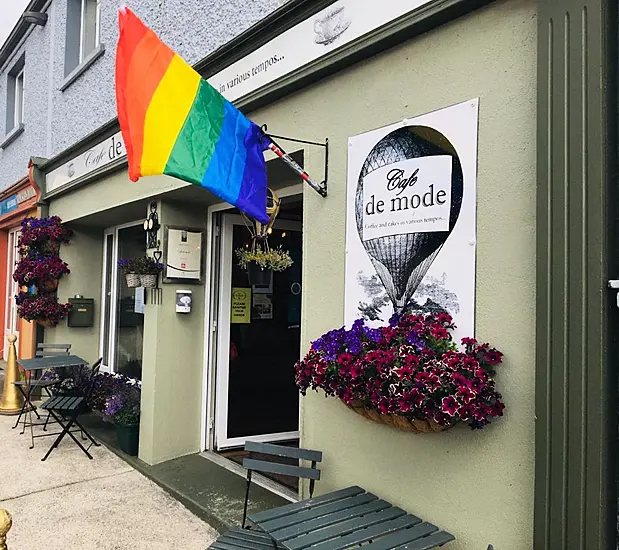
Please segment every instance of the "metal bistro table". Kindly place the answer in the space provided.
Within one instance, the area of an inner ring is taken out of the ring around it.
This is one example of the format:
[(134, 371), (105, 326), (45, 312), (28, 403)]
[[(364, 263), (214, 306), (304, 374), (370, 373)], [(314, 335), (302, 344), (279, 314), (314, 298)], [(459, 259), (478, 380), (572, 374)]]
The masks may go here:
[[(84, 367), (89, 363), (77, 355), (63, 355), (61, 356), (41, 357), (30, 359), (18, 359), (17, 362), (27, 374), (25, 387), (17, 386), (24, 398), (24, 406), (22, 413), (24, 417), (22, 434), (25, 432), (26, 424), (26, 414), (30, 415), (28, 424), (31, 432), (32, 449), (34, 446), (34, 439), (33, 428), (34, 424), (31, 417), (32, 409), (36, 412), (36, 408), (31, 401), (31, 397), (32, 391), (37, 387), (36, 378), (33, 385), (34, 372), (55, 368)], [(25, 408), (28, 406), (32, 407), (28, 412)], [(48, 424), (46, 420), (45, 426)]]
[[(362, 550), (389, 550), (394, 549), (425, 550), (441, 546), (455, 539), (453, 535), (400, 509), (357, 486), (353, 486), (314, 498), (251, 515), (249, 519), (271, 537), (274, 546), (291, 550), (343, 550), (369, 542)], [(242, 537), (240, 530), (236, 530), (235, 536)]]

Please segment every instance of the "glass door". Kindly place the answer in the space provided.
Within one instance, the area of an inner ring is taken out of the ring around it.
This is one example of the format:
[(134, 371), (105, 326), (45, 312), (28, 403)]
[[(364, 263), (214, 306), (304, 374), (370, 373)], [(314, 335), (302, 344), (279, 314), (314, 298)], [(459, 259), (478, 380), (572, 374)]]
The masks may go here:
[(285, 272), (274, 272), (269, 287), (253, 288), (249, 285), (246, 271), (238, 266), (235, 250), (251, 245), (251, 236), (240, 216), (225, 215), (223, 219), (220, 259), (221, 274), (218, 319), (218, 332), (216, 372), (215, 441), (217, 449), (240, 447), (248, 440), (263, 442), (292, 440), (299, 438), (299, 395), (294, 380), (294, 366), (300, 354), (301, 286), (301, 259), (302, 227), (300, 222), (277, 221), (269, 238), (269, 246), (288, 249), (295, 264)]
[(146, 240), (141, 221), (108, 229), (104, 233), (104, 266), (102, 292), (102, 311), (100, 345), (104, 368), (110, 372), (116, 372), (139, 379), (141, 379), (144, 318), (143, 304), (144, 288), (128, 288), (125, 276), (117, 269), (118, 259), (136, 259), (146, 254)]
[(19, 237), (21, 233), (19, 229), (15, 229), (8, 233), (7, 250), (7, 276), (6, 299), (6, 309), (5, 328), (3, 358), (6, 360), (8, 356), (8, 335), (13, 334), (17, 337), (16, 345), (16, 349), (19, 349), (19, 330), (16, 297), (19, 291), (19, 287), (13, 278), (13, 273), (16, 265), (19, 260), (18, 247)]

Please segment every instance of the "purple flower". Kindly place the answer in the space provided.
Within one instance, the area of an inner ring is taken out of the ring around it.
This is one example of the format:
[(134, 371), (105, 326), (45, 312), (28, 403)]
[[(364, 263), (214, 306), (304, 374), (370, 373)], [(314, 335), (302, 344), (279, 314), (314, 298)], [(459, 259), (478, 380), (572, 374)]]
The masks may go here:
[(419, 336), (416, 331), (411, 331), (408, 335), (406, 339), (408, 343), (414, 346), (419, 350), (422, 350), (425, 346), (425, 342)]
[(306, 395), (307, 389), (323, 390), (327, 396), (336, 396), (348, 403), (358, 401), (380, 413), (400, 415), (410, 420), (422, 420), (431, 419), (445, 426), (465, 421), (473, 429), (483, 428), (492, 418), (502, 415), (504, 406), (501, 396), (495, 389), (494, 373), (491, 362), (500, 362), (501, 355), (488, 345), (469, 344), (464, 351), (459, 351), (452, 340), (450, 331), (454, 329), (450, 316), (433, 314), (421, 315), (406, 312), (393, 316), (389, 325), (374, 329), (366, 326), (363, 320), (356, 320), (351, 327), (331, 330), (313, 342), (311, 349), (303, 359), (296, 364), (295, 380), (302, 394)]
[(104, 414), (108, 416), (113, 417), (122, 410), (123, 406), (123, 401), (121, 395), (114, 395), (107, 399), (104, 411)]

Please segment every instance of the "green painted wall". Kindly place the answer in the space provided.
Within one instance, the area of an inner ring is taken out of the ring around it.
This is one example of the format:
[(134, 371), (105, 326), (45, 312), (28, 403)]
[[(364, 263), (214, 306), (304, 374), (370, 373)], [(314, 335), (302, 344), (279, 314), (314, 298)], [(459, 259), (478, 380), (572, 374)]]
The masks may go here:
[[(128, 179), (126, 167), (116, 172), (94, 182), (80, 187), (75, 191), (50, 200), (50, 215), (60, 216), (63, 221), (70, 221), (78, 218), (124, 205), (128, 203), (149, 198), (164, 193), (191, 185), (176, 179), (166, 176), (155, 176), (143, 178), (137, 183), (132, 182)], [(119, 219), (118, 224), (135, 220)]]
[[(204, 322), (205, 318), (204, 303), (204, 285), (164, 284), (162, 305), (146, 305), (144, 335), (142, 410), (140, 442), (140, 458), (150, 465), (187, 454), (200, 451), (200, 436), (201, 420), (205, 414), (202, 410), (202, 399)], [(205, 228), (206, 211), (202, 209), (193, 210), (185, 205), (176, 205), (163, 202), (159, 207), (161, 224), (200, 228)], [(188, 314), (175, 314), (175, 294), (177, 289), (191, 289), (193, 293), (192, 311)]]
[[(186, 454), (200, 451), (201, 405), (203, 363), (204, 309), (204, 285), (163, 284), (162, 305), (146, 304), (143, 343), (143, 379), (140, 458), (150, 465)], [(71, 243), (62, 247), (61, 256), (69, 265), (72, 271), (70, 275), (63, 278), (59, 287), (59, 298), (65, 300), (76, 293), (95, 298), (95, 326), (91, 328), (68, 328), (65, 321), (54, 329), (46, 329), (45, 342), (71, 342), (73, 352), (91, 361), (97, 360), (99, 352), (103, 243), (103, 230), (88, 232), (78, 228)], [(80, 219), (80, 227), (88, 225), (88, 216), (130, 202), (185, 186), (183, 182), (166, 177), (145, 178), (138, 186), (130, 182), (124, 172), (119, 172), (51, 202), (49, 215), (59, 215), (64, 220)], [(205, 228), (206, 207), (158, 201), (158, 212), (161, 225), (176, 225)], [(175, 290), (190, 287), (193, 291), (192, 313), (184, 315), (175, 313)], [(125, 219), (120, 212), (119, 217), (111, 223), (119, 224), (134, 220)], [(163, 245), (163, 229), (159, 237)]]
[[(490, 542), (502, 550), (524, 550), (532, 547), (533, 514), (534, 418), (536, 131), (536, 13), (532, 0), (501, 1), (346, 70), (291, 97), (251, 114), (256, 123), (267, 123), (272, 132), (315, 140), (330, 137), (329, 197), (325, 200), (306, 188), (304, 217), (303, 330), (304, 351), (312, 339), (343, 322), (347, 143), (349, 136), (480, 96), (476, 317), (476, 335), (504, 351), (506, 360), (497, 380), (507, 404), (506, 416), (479, 433), (462, 426), (442, 434), (412, 435), (366, 421), (337, 401), (313, 393), (302, 401), (302, 446), (324, 450), (323, 479), (316, 487), (321, 492), (358, 484), (454, 533), (458, 540), (449, 548), (484, 550)], [(322, 153), (310, 147), (306, 165), (310, 174), (322, 174)]]
[(58, 294), (60, 302), (66, 302), (68, 298), (79, 294), (86, 298), (95, 298), (95, 325), (90, 328), (69, 328), (66, 321), (61, 322), (56, 328), (45, 328), (45, 341), (51, 343), (70, 343), (72, 347), (71, 352), (91, 362), (95, 361), (99, 356), (99, 331), (101, 296), (102, 274), (103, 238), (102, 231), (85, 231), (81, 229), (75, 231), (70, 243), (61, 245), (60, 256), (69, 266), (72, 272), (62, 278), (59, 285)]

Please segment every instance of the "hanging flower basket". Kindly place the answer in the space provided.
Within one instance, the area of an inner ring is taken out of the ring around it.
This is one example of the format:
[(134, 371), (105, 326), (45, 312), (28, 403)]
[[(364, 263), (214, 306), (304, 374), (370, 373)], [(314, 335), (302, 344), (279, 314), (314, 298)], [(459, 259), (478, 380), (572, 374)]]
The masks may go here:
[(253, 261), (247, 264), (248, 280), (250, 285), (258, 287), (268, 287), (270, 284), (272, 274), (272, 270), (261, 266), (257, 262)]
[(450, 332), (454, 327), (451, 316), (444, 314), (419, 315), (407, 311), (392, 317), (388, 326), (373, 328), (366, 326), (363, 320), (357, 320), (349, 330), (343, 328), (330, 331), (314, 342), (306, 356), (296, 364), (296, 382), (303, 396), (310, 389), (323, 390), (327, 396), (336, 396), (352, 410), (370, 420), (413, 433), (429, 433), (446, 430), (458, 423), (464, 423), (473, 429), (483, 429), (492, 419), (503, 415), (504, 406), (501, 394), (495, 390), (495, 367), (502, 362), (502, 354), (487, 344), (481, 344), (471, 338), (462, 338), (462, 349), (453, 342)]
[(135, 288), (139, 287), (141, 283), (140, 277), (141, 276), (135, 273), (126, 273), (125, 275), (126, 279), (126, 283), (128, 288)]
[(56, 278), (52, 279), (45, 279), (38, 282), (37, 286), (39, 290), (48, 293), (54, 292), (57, 290), (59, 283), (59, 279)]
[(272, 249), (268, 248), (266, 241), (261, 244), (254, 239), (251, 248), (240, 248), (235, 251), (238, 261), (238, 265), (243, 269), (247, 269), (249, 285), (260, 287), (266, 287), (270, 285), (273, 270), (274, 271), (283, 272), (293, 264), (293, 262), (288, 251), (280, 248)]
[(59, 322), (67, 316), (72, 306), (71, 303), (60, 304), (55, 293), (34, 294), (27, 292), (20, 292), (16, 298), (16, 302), (19, 316), (28, 321), (34, 321), (42, 326), (51, 327), (58, 325)]
[(158, 275), (152, 274), (140, 274), (139, 277), (141, 286), (145, 288), (157, 288), (157, 283)]
[(453, 424), (447, 424), (443, 425), (438, 423), (432, 419), (426, 419), (422, 420), (416, 419), (411, 419), (401, 415), (393, 414), (382, 414), (374, 408), (366, 406), (359, 399), (356, 399), (346, 404), (348, 408), (367, 419), (378, 423), (387, 425), (403, 431), (414, 433), (428, 433), (444, 431), (453, 427)]
[(49, 240), (39, 244), (38, 247), (39, 250), (42, 255), (55, 256), (59, 254), (61, 242)]

